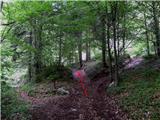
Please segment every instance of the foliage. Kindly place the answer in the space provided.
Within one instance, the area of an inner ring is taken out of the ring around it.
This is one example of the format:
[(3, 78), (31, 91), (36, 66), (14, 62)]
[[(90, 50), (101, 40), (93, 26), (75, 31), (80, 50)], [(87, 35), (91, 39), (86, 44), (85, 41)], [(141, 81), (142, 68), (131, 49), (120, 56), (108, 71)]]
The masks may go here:
[(119, 98), (118, 102), (120, 103), (124, 110), (126, 110), (132, 118), (133, 119), (138, 120), (151, 118), (150, 119), (158, 120), (160, 115), (160, 103), (159, 99), (160, 99), (159, 93), (160, 89), (160, 78), (159, 71), (153, 70), (155, 69), (150, 69), (146, 71), (145, 70), (147, 69), (138, 71), (140, 70), (133, 71), (128, 74), (124, 75), (122, 81), (118, 87), (114, 88), (113, 87), (108, 89), (108, 91)]
[[(88, 48), (91, 54), (94, 49), (96, 54), (91, 58), (99, 59), (98, 60), (103, 58), (101, 52), (102, 44), (102, 32), (106, 33), (106, 29), (101, 29), (109, 24), (110, 30), (109, 30), (110, 40), (110, 47), (112, 56), (114, 56), (113, 49), (114, 51), (113, 44), (113, 27), (112, 23), (114, 20), (114, 16), (111, 14), (114, 12), (114, 8), (116, 5), (118, 10), (117, 12), (116, 25), (117, 23), (116, 32), (117, 36), (116, 37), (117, 51), (123, 49), (128, 52), (132, 56), (141, 55), (146, 55), (146, 39), (145, 32), (147, 28), (148, 34), (153, 37), (149, 39), (150, 47), (154, 47), (150, 42), (155, 42), (153, 28), (152, 12), (145, 7), (147, 6), (151, 9), (152, 2), (129, 2), (123, 1), (119, 2), (105, 1), (41, 1), (12, 1), (14, 2), (4, 3), (2, 7), (3, 17), (2, 17), (4, 24), (1, 34), (3, 35), (2, 50), (2, 73), (6, 70), (3, 66), (7, 66), (8, 68), (12, 68), (12, 65), (7, 65), (5, 61), (7, 60), (8, 63), (15, 64), (15, 62), (19, 61), (19, 64), (27, 65), (29, 70), (31, 70), (30, 73), (37, 74), (33, 72), (37, 71), (40, 72), (43, 68), (40, 66), (50, 66), (58, 61), (67, 65), (74, 63), (77, 63), (80, 59), (78, 55), (87, 51)], [(105, 24), (102, 28), (103, 21), (104, 17)], [(146, 27), (144, 23), (145, 18), (147, 22)], [(142, 15), (146, 12), (146, 18)], [(38, 75), (38, 79), (39, 78), (44, 75)], [(105, 34), (105, 38), (109, 37)], [(131, 46), (131, 49), (126, 49)], [(87, 48), (87, 43), (89, 47)], [(150, 51), (154, 52), (152, 49)], [(37, 68), (34, 66), (39, 66)], [(57, 78), (58, 76), (54, 76)]]
[[(12, 2), (1, 2), (2, 12), (2, 30), (0, 33), (2, 35), (1, 48), (1, 55), (2, 69), (1, 76), (3, 80), (8, 80), (11, 75), (19, 66), (27, 68), (27, 75), (28, 81), (34, 82), (47, 81), (47, 80), (51, 81), (68, 80), (71, 78), (71, 70), (65, 66), (70, 66), (75, 63), (80, 63), (80, 67), (83, 62), (82, 58), (86, 55), (86, 61), (90, 59), (102, 60), (104, 64), (107, 61), (110, 65), (110, 73), (115, 72), (115, 76), (118, 80), (119, 68), (124, 63), (126, 52), (132, 57), (137, 56), (149, 56), (145, 59), (150, 59), (149, 52), (156, 55), (159, 52), (160, 57), (160, 51), (157, 43), (160, 44), (159, 35), (159, 22), (160, 4), (156, 1), (145, 2), (141, 1), (34, 1), (18, 1), (16, 0)], [(119, 87), (112, 91), (123, 92), (132, 89), (134, 96), (125, 99), (129, 104), (136, 104), (142, 100), (147, 101), (145, 104), (142, 101), (142, 105), (148, 104), (150, 93), (153, 93), (153, 86), (152, 82), (156, 79), (158, 74), (157, 71), (151, 70), (142, 70), (143, 74), (139, 74), (140, 70), (135, 72), (123, 77)], [(141, 82), (135, 80), (127, 82), (125, 78), (133, 80), (129, 77), (134, 76), (139, 75), (138, 78)], [(32, 91), (32, 87), (28, 83), (23, 89), (27, 91)], [(95, 55), (91, 55), (94, 51)], [(131, 96), (131, 92), (127, 94)], [(5, 88), (9, 90), (12, 88)], [(8, 94), (10, 93), (5, 93), (7, 90), (3, 94)], [(110, 57), (110, 61), (109, 61), (108, 57)], [(111, 61), (113, 57), (113, 61)]]
[(27, 92), (25, 93), (29, 93), (32, 92), (35, 86), (35, 83), (33, 82), (29, 82), (20, 87), (21, 90)]
[(143, 58), (147, 60), (152, 60), (157, 59), (157, 56), (156, 56), (152, 54), (148, 55), (143, 56)]
[(20, 100), (19, 99), (17, 93), (16, 94), (15, 89), (8, 86), (7, 83), (3, 82), (2, 81), (1, 88), (1, 94), (2, 92), (1, 97), (2, 117), (3, 119), (3, 117), (9, 119), (14, 119), (12, 118), (16, 117), (16, 113), (17, 115), (19, 114), (21, 115), (20, 119), (24, 120), (28, 120), (26, 119), (29, 118), (28, 109), (29, 105), (25, 103)]
[(48, 80), (50, 81), (54, 81), (63, 80), (61, 81), (65, 80), (69, 80), (71, 78), (72, 74), (70, 69), (66, 67), (62, 66), (64, 65), (59, 65), (55, 63), (55, 64), (50, 66), (46, 66), (41, 73), (37, 75), (37, 82)]

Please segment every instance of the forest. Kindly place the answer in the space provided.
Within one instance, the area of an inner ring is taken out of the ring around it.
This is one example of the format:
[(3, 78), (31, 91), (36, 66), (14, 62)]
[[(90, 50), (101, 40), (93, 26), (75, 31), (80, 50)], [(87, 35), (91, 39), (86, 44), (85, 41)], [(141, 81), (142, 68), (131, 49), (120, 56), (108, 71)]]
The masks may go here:
[(1, 40), (0, 42), (1, 52), (1, 120), (160, 120), (160, 1), (108, 1), (104, 0), (100, 1), (73, 1), (61, 0), (59, 1), (45, 0), (40, 1), (36, 0), (26, 1), (28, 0), (1, 0), (0, 5), (1, 26), (0, 30)]

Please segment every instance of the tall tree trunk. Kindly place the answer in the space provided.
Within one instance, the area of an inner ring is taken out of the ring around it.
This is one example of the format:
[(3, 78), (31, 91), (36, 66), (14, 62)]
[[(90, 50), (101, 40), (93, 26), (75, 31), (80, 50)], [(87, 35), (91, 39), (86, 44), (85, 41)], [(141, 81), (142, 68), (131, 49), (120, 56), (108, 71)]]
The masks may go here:
[(42, 68), (42, 60), (41, 62), (42, 56), (42, 45), (41, 41), (42, 43), (41, 36), (41, 31), (42, 33), (41, 29), (42, 31), (41, 25), (39, 31), (38, 29), (38, 34), (37, 39), (38, 37), (37, 42), (37, 47), (38, 53), (36, 57), (37, 59), (36, 68), (37, 66), (37, 72), (35, 73), (40, 73)]
[(154, 38), (153, 34), (151, 34), (151, 38), (154, 50), (156, 56), (158, 56), (157, 53), (156, 46), (156, 42), (152, 40), (154, 40)]
[(91, 50), (90, 41), (88, 41), (88, 60), (91, 60)]
[[(29, 51), (29, 55), (28, 68), (28, 79), (29, 81), (33, 81), (34, 79), (34, 74), (33, 76), (34, 72), (33, 69), (34, 71), (33, 64), (33, 55), (31, 51)], [(30, 32), (29, 45), (32, 46), (33, 46), (32, 43), (33, 39), (32, 41), (32, 32)]]
[(3, 3), (5, 2), (1, 1), (0, 4), (1, 7), (0, 8), (1, 13), (3, 8)]
[(113, 7), (113, 35), (114, 45), (114, 49), (115, 63), (115, 85), (117, 85), (119, 80), (119, 75), (118, 70), (119, 72), (118, 67), (118, 59), (117, 50), (116, 43), (117, 41), (116, 28), (117, 14), (117, 4), (116, 1)]
[(78, 41), (78, 51), (79, 59), (80, 69), (82, 66), (82, 38), (81, 33), (78, 33), (77, 37)]
[(86, 61), (89, 61), (91, 59), (90, 56), (90, 41), (87, 41), (86, 44)]
[(144, 12), (144, 17), (145, 27), (146, 31), (145, 32), (146, 36), (146, 40), (147, 50), (147, 54), (149, 57), (150, 53), (149, 40), (148, 31), (146, 18), (146, 14)]
[(59, 57), (58, 64), (61, 65), (62, 57), (62, 36), (60, 32), (59, 43)]
[(35, 59), (34, 57), (35, 61), (35, 69), (36, 75), (40, 73), (42, 69), (42, 25), (37, 24), (37, 22), (35, 22), (34, 31), (34, 35), (35, 43), (34, 41), (35, 45), (34, 44), (36, 51), (35, 57), (34, 55)]
[(86, 44), (86, 61), (89, 61), (89, 46), (87, 41)]
[(124, 23), (123, 24), (123, 32), (122, 45), (122, 50), (123, 48), (122, 54), (125, 55), (125, 46), (126, 32), (126, 14), (124, 12), (123, 19)]
[(158, 2), (154, 1), (152, 3), (153, 14), (154, 24), (155, 33), (154, 31), (156, 38), (156, 44), (157, 50), (157, 54), (160, 58), (160, 36), (159, 23), (159, 19), (156, 17), (158, 17), (157, 13), (158, 13), (156, 6), (156, 3)]
[(36, 68), (37, 70), (36, 66), (37, 58), (36, 60), (37, 50), (36, 44), (37, 40), (37, 35), (36, 26), (36, 22), (34, 21), (30, 21), (30, 23), (32, 27), (30, 33), (29, 44), (34, 48), (35, 48), (36, 51), (32, 52), (30, 50), (29, 55), (29, 60), (28, 69), (28, 73), (29, 77), (28, 75), (29, 79), (27, 80), (32, 81), (36, 81)]
[(113, 81), (113, 74), (112, 61), (113, 61), (112, 58), (111, 50), (110, 43), (110, 32), (109, 34), (110, 29), (109, 18), (108, 16), (107, 29), (107, 45), (108, 49), (109, 63), (109, 67), (110, 71), (109, 69), (110, 73), (110, 80)]
[[(120, 28), (119, 23), (120, 25), (119, 18), (119, 12), (117, 10), (117, 25), (116, 30), (117, 28), (116, 32), (118, 32), (116, 34), (117, 38), (116, 36), (117, 40), (116, 39), (117, 42), (117, 57), (121, 56), (120, 55), (120, 34), (119, 30)], [(118, 7), (117, 9), (119, 9)]]
[(102, 38), (101, 37), (102, 40), (102, 59), (103, 67), (106, 67), (106, 25), (105, 16), (102, 16), (101, 22), (102, 26), (102, 36), (101, 34)]

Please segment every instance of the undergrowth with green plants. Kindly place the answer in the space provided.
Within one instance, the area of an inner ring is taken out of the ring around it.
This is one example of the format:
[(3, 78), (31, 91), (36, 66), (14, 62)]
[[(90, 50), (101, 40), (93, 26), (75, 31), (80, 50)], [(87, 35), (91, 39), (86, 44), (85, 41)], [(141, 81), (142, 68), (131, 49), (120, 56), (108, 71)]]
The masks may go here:
[(25, 92), (28, 93), (28, 94), (33, 92), (36, 87), (36, 86), (35, 82), (29, 82), (25, 84), (20, 87), (20, 90)]
[(130, 71), (124, 74), (120, 83), (119, 86), (109, 88), (108, 91), (111, 95), (113, 95), (117, 97), (117, 100), (120, 105), (129, 115), (134, 120), (150, 119), (153, 120), (160, 120), (160, 71), (153, 69), (149, 68), (151, 69), (139, 69)]
[(60, 80), (65, 81), (70, 79), (72, 75), (71, 72), (71, 70), (67, 67), (63, 65), (59, 65), (55, 63), (55, 64), (48, 66), (47, 66), (37, 75), (36, 82), (40, 82), (46, 80), (51, 81), (55, 81)]
[(2, 83), (1, 81), (1, 106), (2, 112), (1, 110), (2, 118), (3, 119), (12, 120), (17, 119), (24, 120), (28, 120), (30, 116), (28, 113), (28, 109), (30, 105), (26, 103), (24, 105), (24, 102), (19, 99), (18, 96), (18, 95), (15, 89), (7, 85), (7, 83), (3, 81)]

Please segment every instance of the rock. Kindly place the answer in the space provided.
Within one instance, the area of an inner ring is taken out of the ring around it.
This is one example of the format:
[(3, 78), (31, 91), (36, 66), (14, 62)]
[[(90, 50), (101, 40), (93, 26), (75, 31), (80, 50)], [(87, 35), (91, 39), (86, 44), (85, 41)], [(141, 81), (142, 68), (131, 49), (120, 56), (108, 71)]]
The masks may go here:
[(91, 61), (93, 62), (89, 62), (85, 63), (85, 67), (83, 68), (85, 71), (85, 72), (89, 79), (93, 79), (97, 74), (101, 72), (103, 67), (101, 66), (103, 66), (102, 63), (103, 62), (97, 61)]
[(111, 87), (115, 86), (115, 82), (111, 82), (109, 85), (109, 87)]
[(72, 108), (71, 107), (71, 111), (76, 112), (77, 110), (78, 109)]
[(83, 120), (83, 114), (79, 114), (79, 120)]
[(34, 104), (36, 105), (31, 105), (33, 106), (29, 109), (31, 110), (35, 110), (41, 108), (43, 106), (40, 104)]
[(20, 113), (15, 113), (11, 115), (12, 120), (20, 120), (24, 119), (24, 116)]
[(57, 89), (57, 93), (63, 95), (69, 94), (69, 91), (66, 90), (62, 87)]

